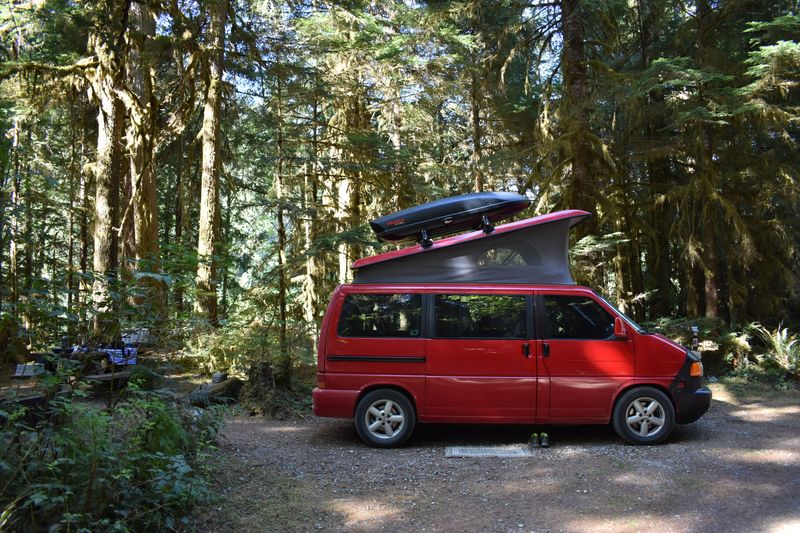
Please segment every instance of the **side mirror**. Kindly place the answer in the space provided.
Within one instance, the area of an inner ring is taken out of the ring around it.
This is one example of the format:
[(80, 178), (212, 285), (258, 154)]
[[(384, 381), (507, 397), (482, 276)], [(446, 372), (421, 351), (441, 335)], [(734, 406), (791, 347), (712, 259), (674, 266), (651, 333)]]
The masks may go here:
[(623, 320), (619, 317), (615, 317), (614, 322), (614, 337), (618, 339), (627, 339), (628, 335), (626, 326)]

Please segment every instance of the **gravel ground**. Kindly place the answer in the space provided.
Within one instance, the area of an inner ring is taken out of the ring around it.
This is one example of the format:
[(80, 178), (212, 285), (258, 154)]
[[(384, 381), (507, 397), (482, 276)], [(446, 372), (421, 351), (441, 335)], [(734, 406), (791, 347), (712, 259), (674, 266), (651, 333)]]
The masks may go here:
[(350, 421), (310, 418), (303, 420), (277, 421), (254, 417), (231, 417), (222, 438), (217, 481), (219, 500), (192, 516), (192, 528), (202, 531), (550, 531), (800, 531), (800, 390), (738, 389), (715, 384), (712, 410), (694, 424), (678, 427), (666, 445), (647, 447), (623, 445), (610, 427), (596, 426), (534, 428), (549, 431), (553, 445), (525, 458), (445, 458), (445, 446), (525, 443), (532, 426), (421, 425), (405, 448), (390, 450), (371, 449), (361, 443)]

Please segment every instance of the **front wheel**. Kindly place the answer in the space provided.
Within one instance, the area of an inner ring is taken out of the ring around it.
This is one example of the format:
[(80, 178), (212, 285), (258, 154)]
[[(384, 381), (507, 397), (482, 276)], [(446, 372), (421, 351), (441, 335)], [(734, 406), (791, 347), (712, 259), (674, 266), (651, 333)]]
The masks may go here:
[(355, 416), (355, 427), (360, 437), (368, 444), (375, 447), (389, 448), (399, 446), (405, 442), (412, 434), (416, 421), (414, 409), (411, 403), (405, 395), (395, 390), (389, 389), (379, 389), (366, 394), (357, 405)]
[(617, 434), (629, 443), (638, 445), (649, 444), (659, 444), (669, 437), (675, 426), (675, 414), (673, 405), (668, 396), (658, 389), (651, 387), (639, 387), (626, 392), (617, 400), (613, 414), (613, 426)]

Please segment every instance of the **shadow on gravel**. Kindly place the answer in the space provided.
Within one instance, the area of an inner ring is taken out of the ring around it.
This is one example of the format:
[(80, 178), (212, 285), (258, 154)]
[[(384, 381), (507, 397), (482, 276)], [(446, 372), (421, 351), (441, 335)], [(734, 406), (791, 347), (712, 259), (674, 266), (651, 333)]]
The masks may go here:
[[(618, 437), (610, 425), (548, 426), (464, 424), (419, 424), (411, 438), (402, 448), (408, 449), (429, 448), (451, 446), (479, 446), (527, 443), (529, 437), (532, 432), (545, 432), (549, 435), (552, 447), (568, 445), (573, 446), (605, 446), (610, 445), (629, 446)], [(344, 447), (367, 447), (354, 430), (352, 422), (343, 421), (332, 424), (320, 425), (309, 433), (308, 444), (319, 446)], [(703, 423), (677, 426), (667, 444), (683, 444), (708, 440), (710, 436)]]
[(480, 445), (526, 443), (532, 432), (544, 432), (548, 433), (553, 446), (563, 443), (589, 445), (600, 444), (605, 445), (618, 440), (610, 426), (538, 426), (516, 425), (492, 425), (440, 424), (430, 425), (421, 423), (418, 427), (407, 446), (412, 447), (446, 446), (459, 445)]

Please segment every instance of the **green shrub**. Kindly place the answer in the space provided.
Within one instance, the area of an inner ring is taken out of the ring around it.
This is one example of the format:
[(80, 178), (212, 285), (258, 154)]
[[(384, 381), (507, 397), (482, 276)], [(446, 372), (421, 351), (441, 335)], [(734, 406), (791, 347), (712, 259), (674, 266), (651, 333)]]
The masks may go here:
[(34, 424), (25, 420), (33, 414), (20, 409), (0, 414), (0, 530), (25, 530), (158, 531), (176, 526), (183, 511), (196, 502), (206, 499), (210, 494), (205, 477), (205, 462), (221, 423), (221, 417), (215, 412), (195, 416), (167, 403), (155, 395), (137, 390), (135, 386), (128, 396), (114, 411), (101, 410), (74, 397), (62, 397), (52, 401), (40, 421)]
[(721, 335), (719, 341), (720, 349), (725, 360), (731, 367), (734, 372), (743, 372), (750, 366), (751, 362), (752, 347), (750, 341), (750, 334), (746, 331), (741, 332), (731, 331)]
[(779, 325), (773, 332), (758, 324), (752, 324), (751, 329), (752, 334), (763, 343), (766, 351), (758, 356), (758, 363), (766, 370), (800, 377), (800, 338), (795, 334), (791, 334), (788, 329)]

